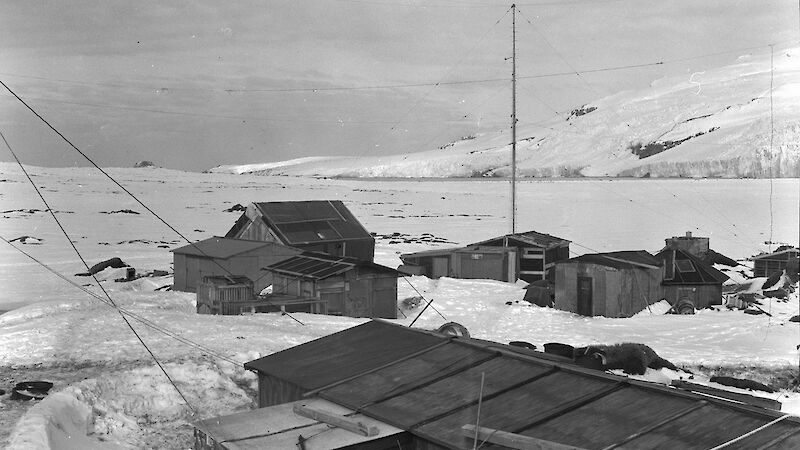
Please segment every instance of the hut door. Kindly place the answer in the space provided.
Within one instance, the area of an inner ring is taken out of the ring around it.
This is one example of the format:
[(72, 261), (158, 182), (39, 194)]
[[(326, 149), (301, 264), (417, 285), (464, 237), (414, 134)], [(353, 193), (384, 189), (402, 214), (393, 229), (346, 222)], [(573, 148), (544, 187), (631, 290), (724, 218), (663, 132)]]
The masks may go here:
[(449, 257), (434, 257), (432, 260), (433, 264), (432, 271), (433, 272), (431, 278), (437, 278), (449, 275)]
[(588, 316), (593, 316), (592, 282), (592, 277), (579, 277), (577, 279), (577, 314)]

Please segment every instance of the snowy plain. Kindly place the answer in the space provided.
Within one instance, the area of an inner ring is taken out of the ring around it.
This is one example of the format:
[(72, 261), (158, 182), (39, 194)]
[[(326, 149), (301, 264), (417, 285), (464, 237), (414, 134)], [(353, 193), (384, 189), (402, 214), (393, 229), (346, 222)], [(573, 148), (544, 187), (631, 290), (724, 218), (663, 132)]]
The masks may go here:
[[(359, 324), (366, 319), (298, 314), (294, 318), (273, 314), (242, 316), (201, 316), (194, 313), (194, 294), (153, 290), (171, 283), (171, 277), (143, 278), (125, 284), (112, 281), (120, 274), (109, 269), (98, 275), (117, 305), (214, 351), (202, 353), (132, 319), (132, 323), (196, 410), (188, 409), (120, 318), (118, 313), (40, 266), (4, 242), (0, 251), (0, 310), (14, 309), (0, 316), (0, 376), (7, 389), (11, 380), (45, 379), (56, 383), (49, 398), (33, 407), (0, 396), (0, 438), (12, 448), (45, 448), (54, 424), (93, 433), (75, 447), (184, 448), (190, 445), (192, 420), (254, 408), (255, 376), (213, 355), (219, 354), (242, 363)], [(239, 214), (222, 211), (234, 205), (260, 201), (341, 199), (369, 231), (376, 233), (376, 262), (396, 268), (400, 253), (467, 244), (509, 232), (509, 182), (498, 179), (369, 180), (189, 173), (156, 168), (109, 169), (109, 173), (191, 241), (226, 233)], [(518, 184), (518, 231), (535, 230), (571, 240), (573, 253), (622, 250), (659, 250), (667, 237), (692, 233), (710, 238), (712, 248), (739, 261), (783, 243), (798, 245), (800, 179), (527, 179)], [(797, 368), (800, 325), (787, 320), (799, 312), (796, 293), (788, 302), (767, 301), (763, 307), (773, 315), (751, 316), (737, 310), (704, 310), (693, 316), (662, 315), (659, 305), (630, 319), (587, 318), (522, 302), (524, 283), (414, 277), (398, 280), (398, 301), (421, 294), (434, 302), (414, 326), (432, 330), (446, 321), (460, 322), (476, 337), (498, 341), (562, 342), (574, 345), (639, 341), (653, 347), (661, 356), (698, 372), (698, 381), (716, 372), (759, 378)], [(100, 174), (89, 168), (31, 168), (31, 174), (89, 265), (117, 256), (143, 273), (155, 269), (171, 271), (172, 250), (185, 242)], [(0, 235), (8, 240), (27, 235), (37, 239), (14, 245), (80, 285), (93, 280), (72, 275), (86, 270), (17, 166), (0, 163)], [(784, 411), (800, 412), (799, 394), (784, 391), (770, 396), (784, 402)], [(664, 370), (646, 376), (663, 382), (676, 375)], [(396, 321), (408, 325), (420, 309), (401, 309), (407, 317)], [(440, 243), (426, 242), (433, 235)]]

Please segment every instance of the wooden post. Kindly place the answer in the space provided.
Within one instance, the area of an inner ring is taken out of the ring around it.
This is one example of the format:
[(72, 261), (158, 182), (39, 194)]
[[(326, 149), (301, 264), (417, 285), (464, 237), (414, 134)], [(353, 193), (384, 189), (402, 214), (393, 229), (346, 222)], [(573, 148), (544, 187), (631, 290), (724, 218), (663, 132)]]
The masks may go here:
[(484, 427), (477, 427), (472, 424), (466, 424), (461, 427), (463, 435), (471, 438), (477, 433), (478, 437), (483, 441), (504, 446), (510, 448), (524, 450), (582, 450), (582, 448), (536, 438)]
[(294, 413), (304, 417), (338, 427), (367, 437), (376, 436), (380, 433), (376, 426), (369, 427), (361, 422), (356, 421), (351, 419), (328, 412), (315, 409), (299, 404), (295, 404), (293, 408)]

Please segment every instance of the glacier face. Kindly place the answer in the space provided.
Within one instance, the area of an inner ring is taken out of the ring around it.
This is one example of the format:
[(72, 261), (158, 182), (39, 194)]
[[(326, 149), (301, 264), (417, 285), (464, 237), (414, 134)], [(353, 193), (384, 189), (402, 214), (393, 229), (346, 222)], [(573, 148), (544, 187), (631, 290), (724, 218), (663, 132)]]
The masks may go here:
[[(517, 137), (517, 174), (522, 177), (720, 177), (731, 178), (800, 177), (800, 47), (776, 50), (772, 66), (769, 55), (740, 57), (738, 63), (682, 77), (665, 78), (654, 82), (647, 89), (623, 92), (603, 98), (572, 111), (568, 117), (559, 117), (535, 126), (519, 126)], [(504, 177), (510, 175), (510, 136), (507, 130), (491, 133), (482, 133), (431, 150), (381, 157), (304, 158), (276, 163), (216, 167), (212, 172), (341, 177)]]

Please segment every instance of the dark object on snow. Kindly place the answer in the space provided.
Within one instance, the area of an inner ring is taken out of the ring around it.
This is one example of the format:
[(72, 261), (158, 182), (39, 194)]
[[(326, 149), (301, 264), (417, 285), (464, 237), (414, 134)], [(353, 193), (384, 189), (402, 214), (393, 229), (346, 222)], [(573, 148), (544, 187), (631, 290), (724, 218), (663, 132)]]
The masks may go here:
[(800, 315), (795, 315), (788, 320), (791, 322), (800, 323)]
[(770, 393), (774, 393), (775, 389), (763, 384), (747, 379), (742, 379), (724, 376), (712, 376), (709, 381), (729, 386), (736, 387), (742, 389), (757, 390)]
[(533, 350), (536, 350), (536, 345), (530, 343), (525, 341), (510, 341), (509, 344), (511, 346), (525, 348)]
[(647, 345), (636, 343), (623, 343), (614, 345), (601, 345), (576, 348), (574, 352), (574, 360), (579, 365), (589, 368), (605, 370), (616, 369), (622, 369), (625, 373), (643, 375), (648, 367), (655, 369), (667, 368), (674, 370), (680, 370), (675, 365), (659, 356)]
[(762, 289), (768, 289), (776, 285), (781, 279), (783, 275), (783, 271), (781, 270), (782, 271), (777, 271), (771, 274), (765, 281), (762, 286)]
[(470, 336), (468, 330), (462, 325), (458, 323), (454, 322), (448, 322), (439, 327), (436, 332), (450, 336), (455, 336), (469, 338)]
[(555, 298), (555, 285), (548, 280), (538, 280), (533, 282), (526, 287), (526, 293), (524, 297), (524, 300), (541, 307), (553, 307)]
[(690, 300), (685, 298), (680, 300), (670, 308), (667, 312), (668, 313), (686, 315), (690, 315), (695, 314), (695, 308), (694, 303)]
[(788, 295), (787, 291), (783, 288), (778, 288), (778, 289), (770, 291), (764, 291), (763, 294), (765, 297), (772, 298), (785, 299), (789, 296)]
[(125, 263), (118, 257), (115, 257), (97, 264), (96, 264), (90, 268), (88, 272), (75, 274), (77, 276), (90, 276), (95, 274), (109, 267), (116, 268), (129, 267), (129, 265)]
[(123, 210), (107, 211), (101, 211), (101, 213), (108, 214), (131, 214), (137, 215), (141, 214), (137, 212), (136, 211), (128, 209), (121, 209)]
[(574, 354), (574, 347), (570, 345), (561, 343), (544, 343), (544, 349), (545, 353), (553, 354), (569, 358), (573, 358)]
[(745, 309), (744, 312), (746, 314), (753, 315), (757, 315), (764, 314), (764, 312), (762, 310), (758, 309)]
[(53, 383), (44, 381), (27, 381), (23, 382), (17, 383), (12, 390), (11, 399), (14, 400), (28, 400), (35, 399), (39, 400), (45, 397), (50, 389), (53, 387)]
[(5, 395), (6, 391), (4, 389), (0, 389), (0, 396)]
[(246, 207), (238, 203), (233, 206), (229, 208), (224, 210), (224, 212), (229, 212), (246, 211)]
[(134, 168), (136, 168), (155, 167), (155, 164), (152, 162), (147, 160), (143, 160), (138, 162), (134, 164)]

